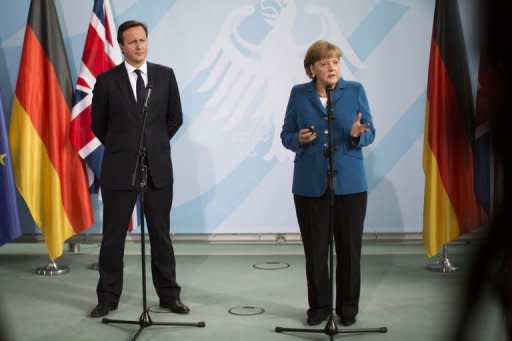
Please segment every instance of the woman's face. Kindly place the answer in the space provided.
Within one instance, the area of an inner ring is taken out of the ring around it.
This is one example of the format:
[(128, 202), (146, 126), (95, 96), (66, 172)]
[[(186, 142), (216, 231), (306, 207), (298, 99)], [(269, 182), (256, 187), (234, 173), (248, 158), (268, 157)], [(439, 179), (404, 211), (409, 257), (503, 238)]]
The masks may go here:
[(335, 85), (338, 81), (340, 77), (340, 66), (341, 62), (339, 58), (335, 57), (330, 57), (316, 61), (313, 65), (310, 66), (311, 75), (316, 76), (316, 83), (323, 86), (331, 85), (331, 86)]

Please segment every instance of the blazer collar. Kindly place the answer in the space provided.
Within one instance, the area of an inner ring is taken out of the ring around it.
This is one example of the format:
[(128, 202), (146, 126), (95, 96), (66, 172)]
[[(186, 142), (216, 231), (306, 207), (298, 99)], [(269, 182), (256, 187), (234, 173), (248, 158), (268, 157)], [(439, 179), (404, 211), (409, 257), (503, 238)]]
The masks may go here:
[[(313, 80), (307, 84), (307, 89), (309, 93), (309, 99), (313, 105), (319, 109), (325, 115), (327, 111), (321, 102), (316, 90), (314, 81)], [(333, 95), (333, 101), (334, 105), (342, 98), (344, 91), (345, 86), (346, 88), (346, 82), (341, 77), (334, 88)]]
[(115, 76), (117, 79), (117, 84), (123, 97), (124, 97), (124, 102), (128, 104), (129, 110), (131, 114), (137, 116), (141, 116), (137, 112), (136, 107), (136, 103), (132, 88), (131, 87), (126, 68), (124, 62), (116, 66), (115, 72)]
[(341, 99), (344, 93), (344, 89), (345, 89), (347, 83), (344, 79), (340, 78), (336, 85), (336, 86), (333, 92), (333, 101), (334, 105)]
[(308, 92), (308, 97), (312, 105), (319, 110), (319, 112), (323, 115), (327, 114), (326, 113), (326, 109), (321, 102), (318, 94), (316, 91), (315, 84), (313, 80), (308, 83), (306, 83), (306, 88)]
[(140, 69), (144, 75), (144, 72), (147, 76), (147, 66), (148, 64), (146, 60), (140, 67), (136, 68), (129, 64), (125, 62), (123, 63), (125, 67), (128, 74), (129, 74), (135, 71), (133, 70)]
[(153, 86), (156, 78), (155, 76), (156, 74), (156, 69), (155, 64), (153, 64), (149, 62), (147, 62), (147, 67), (148, 81), (148, 85), (149, 85)]

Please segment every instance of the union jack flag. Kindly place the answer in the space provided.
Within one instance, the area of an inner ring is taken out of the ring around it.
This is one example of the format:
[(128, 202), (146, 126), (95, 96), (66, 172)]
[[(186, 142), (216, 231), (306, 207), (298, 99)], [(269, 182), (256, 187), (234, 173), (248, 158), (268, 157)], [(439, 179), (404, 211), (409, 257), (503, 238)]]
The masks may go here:
[[(99, 193), (99, 180), (104, 149), (101, 143), (95, 136), (91, 128), (91, 116), (93, 89), (98, 75), (105, 71), (122, 62), (122, 55), (116, 37), (116, 29), (109, 0), (94, 0), (92, 13), (83, 51), (81, 67), (77, 80), (72, 105), (72, 119), (70, 125), (70, 135), (71, 143), (85, 161), (88, 179), (91, 193)], [(135, 206), (129, 226), (130, 231), (138, 225), (137, 210)]]

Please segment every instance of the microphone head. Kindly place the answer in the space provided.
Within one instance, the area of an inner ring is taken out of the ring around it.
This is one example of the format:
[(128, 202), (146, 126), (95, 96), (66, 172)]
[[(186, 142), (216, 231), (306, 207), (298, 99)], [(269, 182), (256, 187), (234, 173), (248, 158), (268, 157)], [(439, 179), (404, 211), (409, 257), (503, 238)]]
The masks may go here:
[(143, 107), (147, 108), (149, 103), (149, 101), (151, 94), (152, 90), (152, 86), (153, 85), (149, 84), (146, 86), (146, 90), (145, 99), (143, 103)]

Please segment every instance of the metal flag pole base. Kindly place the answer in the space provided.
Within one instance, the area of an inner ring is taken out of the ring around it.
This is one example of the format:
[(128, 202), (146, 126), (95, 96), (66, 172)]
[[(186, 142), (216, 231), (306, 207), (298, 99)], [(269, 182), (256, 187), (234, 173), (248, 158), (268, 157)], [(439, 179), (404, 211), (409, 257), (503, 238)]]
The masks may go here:
[(35, 273), (39, 275), (46, 276), (53, 276), (62, 275), (67, 273), (71, 270), (68, 266), (62, 265), (58, 265), (55, 261), (51, 261), (44, 267), (40, 267), (35, 269)]
[(426, 269), (433, 272), (439, 272), (448, 273), (457, 272), (463, 269), (462, 268), (462, 267), (452, 262), (448, 257), (447, 247), (446, 243), (443, 247), (443, 256), (441, 260), (436, 260), (430, 263), (426, 266)]

